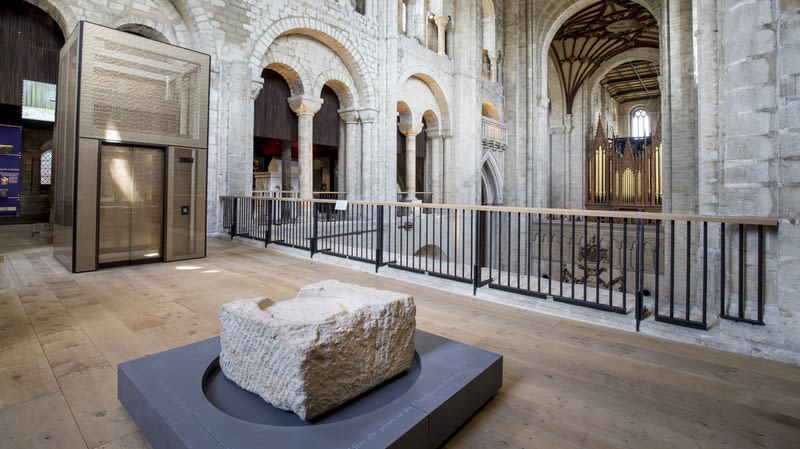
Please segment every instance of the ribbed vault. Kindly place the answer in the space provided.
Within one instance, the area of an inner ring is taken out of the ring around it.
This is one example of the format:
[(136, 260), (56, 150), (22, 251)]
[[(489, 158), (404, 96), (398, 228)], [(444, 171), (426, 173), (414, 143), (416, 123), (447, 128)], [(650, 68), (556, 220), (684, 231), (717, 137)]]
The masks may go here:
[(635, 48), (659, 48), (659, 34), (657, 21), (645, 7), (631, 0), (603, 0), (581, 10), (564, 23), (553, 38), (550, 48), (551, 57), (555, 61), (566, 99), (567, 114), (572, 113), (573, 102), (583, 82), (590, 78), (606, 60)]

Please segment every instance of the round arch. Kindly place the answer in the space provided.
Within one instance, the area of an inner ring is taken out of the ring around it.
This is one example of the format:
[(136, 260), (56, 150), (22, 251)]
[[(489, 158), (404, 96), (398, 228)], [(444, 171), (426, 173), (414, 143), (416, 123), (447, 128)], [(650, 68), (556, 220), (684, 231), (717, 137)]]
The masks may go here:
[[(292, 96), (305, 94), (305, 91), (301, 75), (291, 66), (283, 62), (269, 62), (263, 69), (269, 69), (277, 73), (282, 76), (289, 86), (291, 94)], [(262, 77), (260, 73), (258, 77)]]
[(170, 39), (166, 37), (164, 33), (153, 27), (154, 23), (148, 24), (144, 24), (138, 21), (134, 22), (126, 22), (121, 25), (115, 26), (116, 30), (127, 32), (148, 38), (152, 40), (168, 44), (171, 43)]
[(339, 100), (342, 109), (351, 109), (357, 106), (354, 95), (356, 88), (351, 77), (344, 73), (331, 69), (320, 73), (313, 82), (313, 86), (311, 92), (318, 97), (324, 85), (330, 87), (336, 94)]
[[(547, 73), (550, 61), (549, 56), (549, 48), (556, 34), (563, 24), (579, 11), (597, 2), (597, 0), (580, 0), (576, 1), (571, 5), (565, 8), (560, 7), (558, 0), (551, 0), (551, 3), (557, 3), (543, 7), (541, 11), (548, 11), (543, 15), (541, 23), (545, 24), (541, 29), (545, 34), (538, 40), (541, 44), (542, 51), (540, 57), (540, 83), (541, 95), (546, 95), (548, 87), (548, 78)], [(661, 12), (660, 7), (660, 0), (632, 0), (636, 3), (641, 5), (648, 10), (655, 19), (660, 31), (663, 29)]]
[[(316, 39), (329, 48), (338, 55), (351, 75), (355, 89), (353, 95), (363, 107), (372, 107), (374, 103), (374, 94), (375, 90), (372, 79), (365, 73), (365, 69), (368, 65), (362, 55), (356, 49), (359, 47), (346, 36), (330, 25), (309, 17), (287, 17), (274, 23), (258, 37), (249, 58), (252, 66), (260, 70), (268, 65), (268, 50), (274, 40), (283, 35), (294, 34), (304, 35)], [(255, 73), (254, 80), (258, 77), (259, 73)]]
[(46, 0), (25, 0), (25, 2), (37, 7), (49, 15), (58, 25), (61, 30), (65, 41), (78, 22), (78, 18), (73, 14), (71, 9), (68, 7), (67, 2)]
[(501, 117), (496, 107), (490, 102), (487, 101), (482, 104), (481, 108), (482, 116), (497, 121), (501, 121)]
[(425, 72), (424, 68), (417, 66), (413, 66), (404, 71), (398, 79), (397, 85), (402, 85), (411, 78), (417, 78), (426, 84), (431, 91), (435, 99), (439, 112), (439, 116), (440, 130), (444, 131), (450, 129), (450, 116), (448, 102), (441, 86), (443, 85), (436, 77)]

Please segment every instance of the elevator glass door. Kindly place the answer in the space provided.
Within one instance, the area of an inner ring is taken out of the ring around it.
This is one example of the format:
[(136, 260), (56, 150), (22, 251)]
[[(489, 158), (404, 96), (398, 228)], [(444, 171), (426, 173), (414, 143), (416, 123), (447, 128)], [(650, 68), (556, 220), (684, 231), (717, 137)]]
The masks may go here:
[(162, 260), (164, 161), (164, 149), (154, 148), (110, 145), (104, 144), (101, 151), (98, 248), (98, 264), (113, 265)]

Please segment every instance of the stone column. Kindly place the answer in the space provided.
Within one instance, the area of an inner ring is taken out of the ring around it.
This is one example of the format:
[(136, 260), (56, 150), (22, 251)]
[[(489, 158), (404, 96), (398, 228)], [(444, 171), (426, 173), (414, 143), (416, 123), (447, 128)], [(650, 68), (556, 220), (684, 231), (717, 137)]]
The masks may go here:
[(406, 167), (406, 200), (411, 201), (416, 201), (416, 136), (422, 131), (423, 123), (417, 123), (417, 124), (402, 126), (400, 130), (406, 137), (405, 159)]
[(498, 58), (497, 56), (494, 52), (490, 52), (489, 54), (490, 68), (490, 81), (494, 82), (497, 81), (497, 76), (498, 72), (497, 67), (497, 62)]
[(362, 198), (369, 200), (376, 200), (377, 189), (374, 184), (379, 178), (377, 172), (378, 169), (386, 169), (386, 164), (381, 163), (376, 152), (374, 139), (375, 123), (377, 115), (377, 111), (373, 109), (362, 109), (358, 111), (361, 122), (361, 182)]
[(437, 27), (438, 36), (437, 40), (438, 48), (438, 55), (446, 55), (446, 28), (449, 21), (449, 17), (440, 15), (434, 19)]
[(409, 38), (414, 38), (415, 36), (416, 23), (415, 20), (415, 8), (417, 0), (404, 0), (406, 7), (406, 23), (405, 36)]
[(288, 101), (291, 108), (298, 116), (298, 149), (300, 196), (301, 199), (311, 199), (313, 196), (313, 155), (312, 151), (313, 147), (313, 116), (321, 107), (323, 100), (307, 96), (299, 95), (288, 98)]
[(336, 191), (346, 191), (346, 175), (345, 171), (346, 163), (346, 142), (345, 138), (346, 134), (346, 125), (340, 120), (338, 124), (339, 129), (339, 133), (337, 157), (336, 182)]
[(440, 130), (428, 132), (427, 136), (431, 141), (431, 180), (432, 202), (435, 203), (441, 203), (443, 196), (443, 143), (444, 135)]
[(441, 178), (439, 182), (440, 196), (440, 201), (446, 203), (452, 203), (453, 201), (449, 199), (452, 195), (453, 183), (453, 173), (451, 167), (451, 162), (453, 154), (452, 147), (452, 142), (453, 134), (448, 130), (442, 130), (442, 142), (441, 161), (442, 165)]
[(345, 172), (345, 188), (347, 192), (347, 197), (350, 201), (361, 197), (360, 187), (361, 183), (360, 162), (360, 147), (358, 144), (358, 123), (359, 115), (357, 110), (340, 110), (339, 114), (345, 125), (345, 161), (346, 165)]
[(254, 121), (254, 100), (262, 86), (262, 82), (250, 79), (251, 72), (246, 61), (231, 61), (226, 64), (220, 63), (223, 67), (223, 73), (227, 72), (227, 77), (223, 78), (226, 82), (222, 88), (220, 94), (227, 106), (223, 114), (225, 121), (220, 128), (224, 127), (226, 134), (222, 134), (226, 148), (225, 154), (226, 172), (222, 174), (225, 182), (220, 191), (228, 195), (250, 195), (252, 191), (253, 152), (252, 148)]

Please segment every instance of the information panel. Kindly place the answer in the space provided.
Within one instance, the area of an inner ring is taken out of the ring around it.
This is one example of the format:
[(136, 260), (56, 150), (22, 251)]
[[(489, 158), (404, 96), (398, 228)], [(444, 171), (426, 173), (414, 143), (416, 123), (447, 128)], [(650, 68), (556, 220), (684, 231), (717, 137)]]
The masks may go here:
[(0, 125), (0, 216), (18, 216), (20, 203), (20, 177), (22, 142), (22, 128), (14, 126)]

